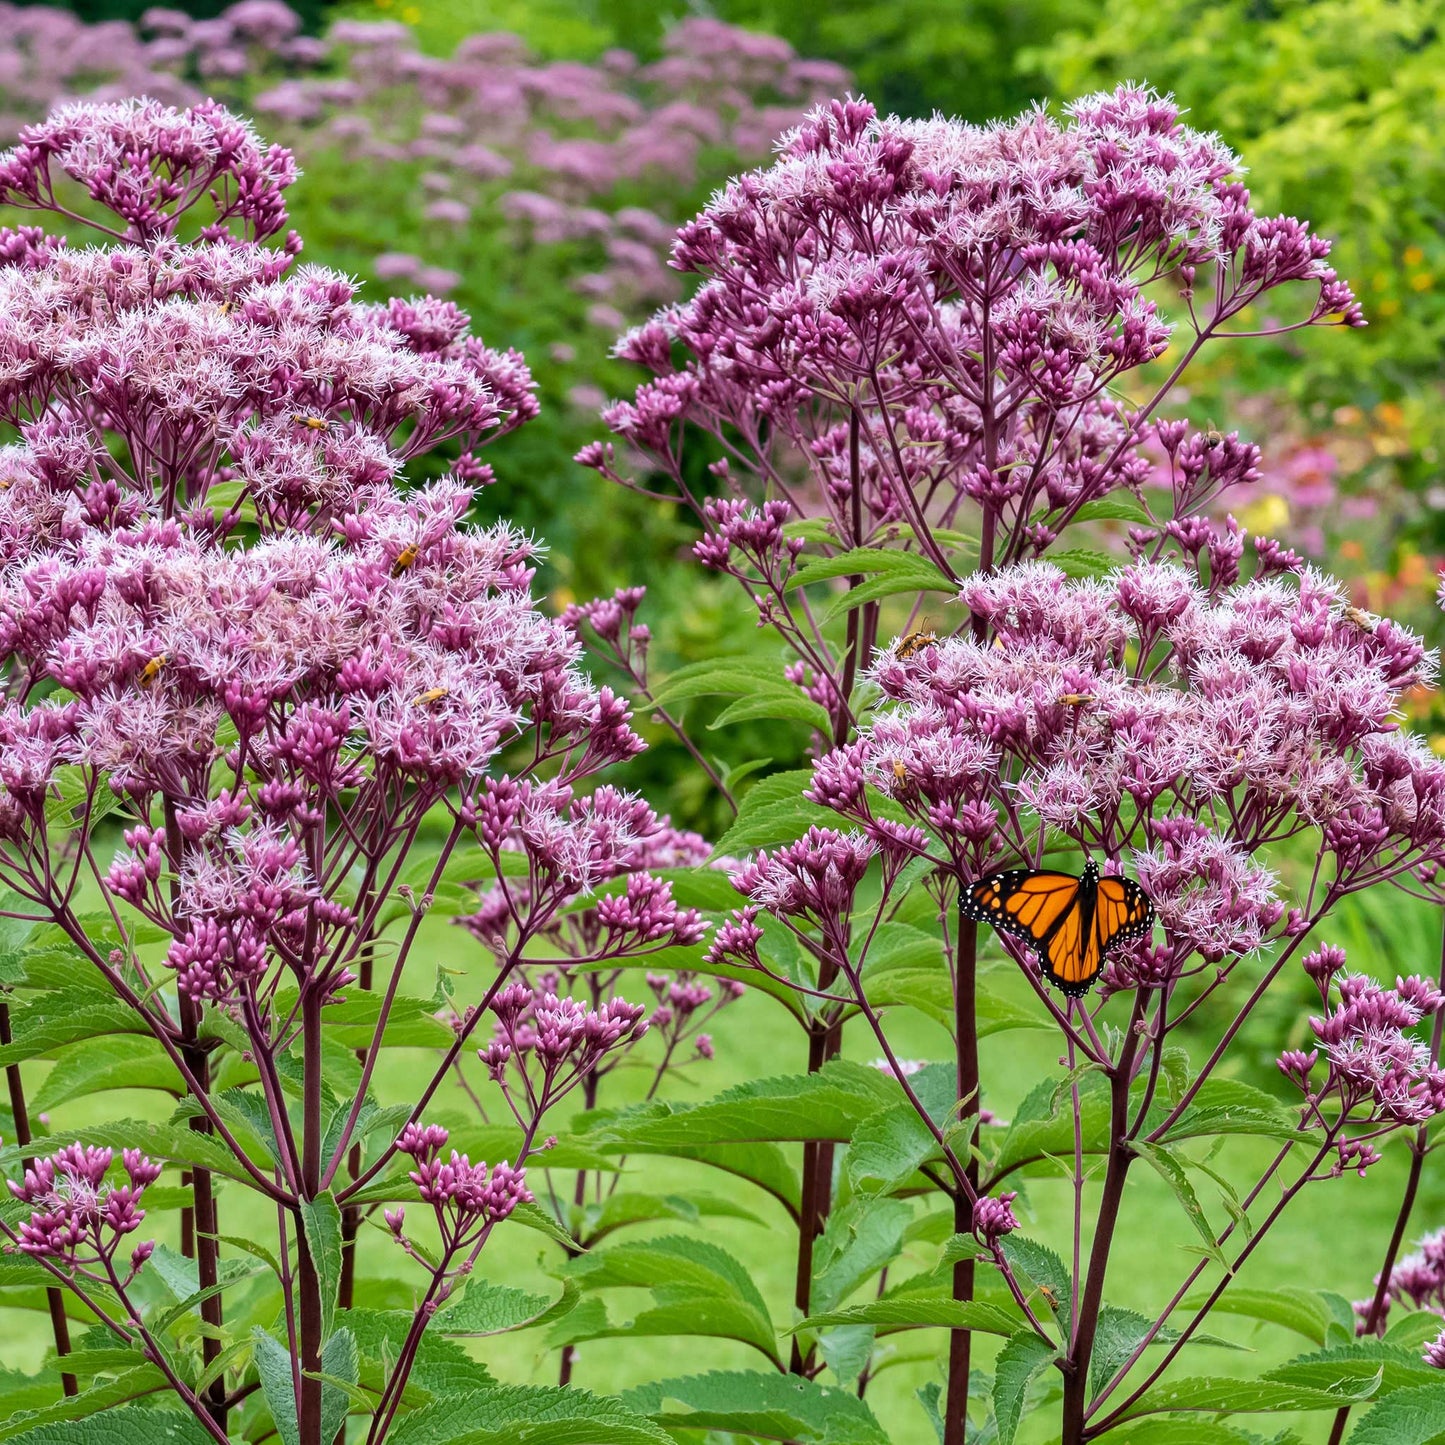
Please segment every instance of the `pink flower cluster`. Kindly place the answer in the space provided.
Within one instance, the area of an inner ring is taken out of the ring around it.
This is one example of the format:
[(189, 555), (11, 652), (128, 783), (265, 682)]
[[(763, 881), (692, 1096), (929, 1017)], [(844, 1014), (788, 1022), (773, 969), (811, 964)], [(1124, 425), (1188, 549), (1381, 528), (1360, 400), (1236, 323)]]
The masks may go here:
[[(9, 106), (0, 116), (0, 136), (10, 136), (59, 101), (79, 95), (109, 102), (143, 94), (171, 106), (198, 106), (208, 94), (245, 101), (303, 154), (337, 151), (354, 164), (408, 165), (419, 170), (422, 219), (443, 236), (490, 208), (526, 244), (585, 243), (594, 265), (573, 283), (592, 303), (595, 321), (611, 330), (623, 323), (622, 308), (672, 299), (677, 283), (662, 261), (674, 217), (612, 198), (628, 181), (666, 179), (658, 194), (692, 187), (720, 152), (747, 161), (766, 156), (776, 135), (796, 122), (807, 106), (847, 87), (847, 73), (830, 63), (798, 58), (784, 42), (702, 18), (688, 18), (669, 30), (661, 59), (645, 66), (623, 50), (610, 51), (595, 64), (539, 61), (511, 34), (469, 35), (448, 58), (422, 53), (405, 25), (339, 20), (324, 38), (301, 35), (299, 17), (280, 0), (239, 0), (217, 16), (200, 20), (161, 6), (147, 11), (135, 27), (116, 21), (92, 26), (54, 9), (0, 5), (0, 88)], [(376, 257), (376, 277), (444, 294), (460, 282), (457, 272), (398, 251)]]
[[(1328, 1125), (1323, 1109), (1333, 1105), (1340, 1122), (1349, 1119), (1352, 1125), (1420, 1125), (1445, 1108), (1445, 1072), (1434, 1063), (1428, 1044), (1413, 1032), (1419, 1023), (1445, 1008), (1445, 1000), (1434, 984), (1420, 977), (1398, 978), (1393, 989), (1385, 988), (1365, 976), (1334, 971), (1321, 986), (1327, 1006), (1331, 984), (1337, 999), (1330, 1012), (1309, 1019), (1318, 1046), (1308, 1052), (1289, 1051), (1278, 1059), (1280, 1070), (1304, 1091), (1312, 1120)], [(1361, 1172), (1380, 1156), (1367, 1144), (1354, 1151), (1349, 1162)], [(1320, 955), (1306, 959), (1307, 973), (1320, 974)], [(1324, 1079), (1313, 1076), (1322, 1054), (1325, 1067)]]
[[(898, 835), (898, 810), (927, 835), (930, 854), (967, 877), (1034, 862), (1050, 829), (1110, 858), (1130, 858), (1166, 932), (1166, 972), (1179, 970), (1191, 952), (1210, 962), (1258, 949), (1286, 919), (1277, 881), (1254, 856), (1262, 846), (1307, 826), (1317, 829), (1342, 887), (1437, 860), (1445, 847), (1445, 766), (1394, 723), (1400, 692), (1433, 673), (1420, 641), (1389, 622), (1360, 620), (1338, 587), (1312, 572), (1260, 578), (1211, 595), (1189, 567), (1142, 560), (1102, 581), (1071, 581), (1049, 563), (1026, 563), (968, 581), (960, 596), (993, 640), (956, 635), (916, 649), (885, 648), (871, 670), (885, 702), (856, 739), (819, 760), (810, 794), (880, 841)], [(1135, 965), (1123, 955), (1108, 975), (1113, 987), (1129, 986)], [(748, 888), (753, 900), (771, 908), (787, 899)]]
[(21, 1221), (6, 1247), (51, 1262), (71, 1276), (81, 1275), (123, 1289), (154, 1250), (153, 1242), (133, 1248), (127, 1276), (121, 1280), (113, 1262), (124, 1238), (139, 1228), (146, 1214), (139, 1204), (146, 1188), (158, 1178), (162, 1169), (137, 1150), (124, 1149), (122, 1161), (128, 1181), (120, 1185), (106, 1181), (113, 1159), (113, 1150), (75, 1143), (27, 1167), (22, 1181), (8, 1183), (14, 1198), (34, 1209), (28, 1220)]
[[(450, 1134), (440, 1125), (409, 1124), (397, 1141), (396, 1149), (412, 1159), (414, 1166), (409, 1175), (423, 1202), (431, 1206), (439, 1233), (443, 1258), (448, 1260), (460, 1251), (479, 1246), (494, 1225), (506, 1219), (520, 1203), (529, 1203), (534, 1199), (525, 1182), (525, 1170), (502, 1162), (490, 1167), (483, 1161), (473, 1165), (466, 1154), (451, 1149), (449, 1156), (442, 1156)], [(383, 1212), (387, 1227), (404, 1248), (433, 1271), (434, 1265), (417, 1253), (404, 1233), (405, 1210), (400, 1207)]]
[[(1302, 284), (1305, 323), (1360, 319), (1353, 298), (1326, 263), (1328, 245), (1291, 218), (1256, 216), (1234, 175), (1239, 163), (1217, 140), (1181, 126), (1176, 106), (1148, 91), (1127, 88), (1075, 102), (1064, 125), (1037, 111), (1005, 126), (881, 120), (864, 101), (832, 102), (786, 136), (775, 165), (736, 179), (676, 239), (673, 264), (703, 277), (697, 295), (622, 338), (618, 353), (656, 373), (634, 396), (603, 413), (610, 428), (673, 479), (710, 534), (704, 560), (728, 568), (739, 519), (730, 503), (711, 513), (694, 493), (680, 462), (687, 425), (738, 437), (730, 459), (716, 464), (724, 484), (739, 467), (752, 475), (732, 487), (768, 489), (781, 518), (820, 515), (843, 545), (875, 544), (889, 527), (912, 526), (929, 557), (927, 530), (952, 527), (970, 504), (982, 507), (993, 529), (996, 556), (1017, 561), (1045, 549), (1086, 503), (1150, 480), (1148, 410), (1133, 415), (1112, 398), (1120, 378), (1162, 354), (1175, 327), (1148, 296), (1151, 284), (1168, 273), (1182, 277), (1189, 302), (1197, 273), (1219, 273), (1211, 308), (1188, 313), (1203, 339), (1275, 287)], [(1234, 439), (1184, 438), (1181, 428), (1169, 448), (1178, 494), (1195, 511), (1226, 486), (1254, 478), (1255, 451)], [(594, 445), (578, 458), (622, 481), (608, 450)]]
[(572, 998), (559, 998), (555, 992), (539, 993), (521, 982), (506, 985), (493, 1000), (494, 1027), (491, 1042), (476, 1052), (495, 1082), (501, 1085), (520, 1121), (524, 1112), (512, 1096), (521, 1093), (534, 1117), (561, 1098), (586, 1076), (595, 1072), (607, 1052), (630, 1047), (647, 1032), (646, 1009), (614, 997), (594, 1007)]
[[(1415, 1310), (1426, 1310), (1445, 1317), (1445, 1229), (1437, 1229), (1419, 1240), (1415, 1252), (1395, 1262), (1386, 1279), (1376, 1276), (1376, 1286), (1384, 1282), (1383, 1311), (1377, 1311), (1374, 1299), (1358, 1301), (1353, 1305), (1358, 1318), (1357, 1330), (1363, 1332), (1373, 1315), (1377, 1332), (1383, 1334), (1389, 1309), (1396, 1302), (1406, 1303)], [(1425, 1345), (1421, 1356), (1425, 1363), (1437, 1369), (1445, 1369), (1445, 1326), (1438, 1336)]]

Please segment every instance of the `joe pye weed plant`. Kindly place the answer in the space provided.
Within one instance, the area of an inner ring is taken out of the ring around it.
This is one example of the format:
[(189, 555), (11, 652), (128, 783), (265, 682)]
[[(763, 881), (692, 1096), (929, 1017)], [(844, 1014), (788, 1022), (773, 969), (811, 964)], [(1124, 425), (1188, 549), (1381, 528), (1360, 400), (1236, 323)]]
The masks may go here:
[[(1235, 1273), (1271, 1240), (1299, 1193), (1370, 1173), (1389, 1134), (1418, 1134), (1445, 1103), (1436, 967), (1381, 983), (1355, 973), (1329, 938), (1329, 911), (1361, 888), (1431, 882), (1445, 846), (1445, 767), (1394, 721), (1401, 691), (1432, 681), (1435, 662), (1416, 636), (1351, 606), (1343, 589), (1268, 538), (1247, 539), (1226, 508), (1259, 477), (1253, 444), (1186, 421), (1173, 403), (1192, 363), (1210, 344), (1364, 320), (1318, 238), (1299, 220), (1255, 214), (1236, 158), (1151, 91), (1125, 88), (999, 126), (881, 120), (864, 101), (833, 102), (784, 138), (776, 164), (736, 179), (676, 238), (672, 264), (700, 277), (696, 296), (622, 338), (618, 350), (653, 376), (604, 417), (617, 439), (580, 455), (612, 481), (690, 508), (702, 530), (697, 560), (740, 585), (781, 654), (772, 678), (740, 658), (701, 663), (656, 681), (634, 639), (635, 592), (590, 627), (596, 644), (741, 806), (718, 851), (744, 857), (731, 874), (742, 904), (707, 945), (704, 968), (754, 980), (799, 1022), (799, 1077), (759, 1083), (665, 1121), (645, 1109), (606, 1122), (613, 1143), (676, 1139), (692, 1152), (736, 1138), (804, 1139), (791, 1372), (865, 1390), (902, 1330), (948, 1328), (944, 1375), (919, 1395), (942, 1441), (1031, 1439), (1243, 1442), (1229, 1414), (1330, 1411), (1377, 1399), (1358, 1438), (1385, 1441), (1413, 1409), (1445, 1427), (1436, 1320), (1418, 1317), (1356, 1344), (1348, 1305), (1328, 1292), (1234, 1290)], [(1094, 991), (1055, 992), (1027, 943), (980, 926), (962, 905), (979, 879), (1008, 868), (1083, 872), (1087, 863), (1142, 885), (1157, 927), (1106, 952)], [(1120, 1219), (1140, 1175), (1164, 1182), (1197, 1235), (1197, 1262), (1156, 1281), (1149, 1314), (1112, 1302), (1129, 1247)], [(704, 695), (733, 698), (713, 724), (772, 717), (811, 729), (814, 764), (739, 788), (711, 762), (688, 707)], [(1232, 1050), (1266, 992), (1303, 972), (1319, 992), (1307, 1045), (1278, 1058), (1292, 1102), (1233, 1077)], [(1317, 1349), (1273, 1371), (1199, 1368), (1203, 1329), (1219, 1304), (1308, 1336)], [(1021, 1101), (995, 1097), (979, 1039), (1014, 1028), (1053, 1031), (1060, 1065)], [(905, 1008), (947, 1023), (956, 1054), (933, 1061), (900, 1058), (894, 1023)], [(858, 1068), (836, 1058), (853, 1021), (902, 1095), (868, 1109)], [(1027, 1196), (1063, 1176), (1073, 1223), (1056, 1239), (1034, 1238)], [(887, 1272), (906, 1243), (933, 1239), (935, 1268), (899, 1281)], [(1245, 1134), (1273, 1146), (1264, 1168), (1242, 1175), (1228, 1141)], [(772, 1134), (767, 1107), (787, 1095), (797, 1108)], [(917, 1415), (887, 1425), (892, 1438), (920, 1438)]]

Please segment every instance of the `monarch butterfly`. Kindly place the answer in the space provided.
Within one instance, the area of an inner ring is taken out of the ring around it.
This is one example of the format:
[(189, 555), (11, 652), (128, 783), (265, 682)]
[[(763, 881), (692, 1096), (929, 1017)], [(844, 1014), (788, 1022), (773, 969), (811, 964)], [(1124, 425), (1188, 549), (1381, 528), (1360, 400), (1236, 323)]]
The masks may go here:
[(1152, 929), (1155, 909), (1137, 883), (1122, 877), (1101, 877), (1096, 864), (1089, 860), (1081, 877), (1053, 871), (1026, 869), (1004, 871), (980, 879), (965, 890), (960, 905), (963, 918), (990, 923), (998, 931), (1022, 939), (1035, 949), (1044, 975), (1070, 997), (1081, 997), (1092, 986), (1111, 947), (1147, 936)]

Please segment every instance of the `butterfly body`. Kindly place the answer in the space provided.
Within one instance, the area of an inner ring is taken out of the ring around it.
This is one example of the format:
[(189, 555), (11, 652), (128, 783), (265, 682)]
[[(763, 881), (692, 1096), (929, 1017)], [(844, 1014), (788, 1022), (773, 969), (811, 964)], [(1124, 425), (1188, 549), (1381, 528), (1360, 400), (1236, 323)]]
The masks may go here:
[(1091, 859), (1080, 876), (1047, 870), (1016, 869), (987, 876), (966, 888), (959, 905), (964, 918), (989, 924), (998, 931), (1026, 942), (1036, 952), (1043, 974), (1069, 997), (1080, 997), (1092, 986), (1111, 948), (1148, 936), (1153, 927), (1154, 909), (1139, 885), (1124, 877), (1102, 877)]

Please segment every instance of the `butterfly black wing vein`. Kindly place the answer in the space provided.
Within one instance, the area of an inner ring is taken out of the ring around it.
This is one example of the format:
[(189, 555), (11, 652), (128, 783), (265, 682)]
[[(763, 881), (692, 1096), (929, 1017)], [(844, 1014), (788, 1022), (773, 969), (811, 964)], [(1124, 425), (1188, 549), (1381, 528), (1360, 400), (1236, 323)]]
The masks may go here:
[[(1038, 957), (1042, 973), (1068, 996), (1082, 996), (1092, 985), (1109, 951), (1121, 944), (1134, 941), (1151, 932), (1155, 913), (1145, 892), (1134, 881), (1117, 876), (1105, 880), (1106, 886), (1122, 891), (1122, 900), (1111, 898), (1102, 917), (1099, 910), (1100, 876), (1096, 864), (1090, 859), (1081, 877), (1049, 870), (1013, 869), (990, 875), (967, 887), (959, 903), (963, 918), (987, 923), (998, 931), (1028, 943)], [(1067, 975), (1054, 966), (1053, 945), (1065, 927), (1071, 931), (1062, 937), (1072, 973)], [(1031, 901), (1036, 905), (1025, 918), (1026, 902), (1011, 910), (1009, 903), (1032, 884)], [(1042, 928), (1036, 922), (1046, 911), (1050, 915)]]

